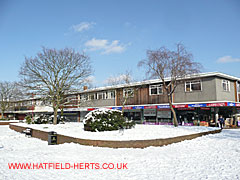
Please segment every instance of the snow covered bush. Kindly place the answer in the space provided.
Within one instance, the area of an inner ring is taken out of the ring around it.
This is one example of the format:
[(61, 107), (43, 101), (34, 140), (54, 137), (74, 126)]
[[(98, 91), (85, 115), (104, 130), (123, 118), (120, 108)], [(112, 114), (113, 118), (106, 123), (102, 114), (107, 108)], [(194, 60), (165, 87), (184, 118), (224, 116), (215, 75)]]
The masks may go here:
[(123, 129), (127, 129), (131, 128), (135, 126), (135, 122), (126, 120), (125, 119), (122, 115), (121, 111), (109, 109), (102, 108), (100, 109), (94, 110), (88, 113), (83, 121), (84, 125), (84, 130), (86, 131), (90, 131), (94, 132), (99, 131), (109, 131)]
[(36, 124), (47, 124), (49, 120), (49, 116), (44, 114), (40, 114), (42, 115), (35, 117), (34, 122)]

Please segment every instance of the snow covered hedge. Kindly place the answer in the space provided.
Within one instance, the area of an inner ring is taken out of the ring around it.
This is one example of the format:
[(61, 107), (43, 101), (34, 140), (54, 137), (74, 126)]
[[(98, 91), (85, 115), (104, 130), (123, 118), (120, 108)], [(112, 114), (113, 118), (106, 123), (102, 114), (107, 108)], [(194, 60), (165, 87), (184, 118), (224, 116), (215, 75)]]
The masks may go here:
[(94, 132), (99, 131), (109, 131), (123, 129), (127, 129), (131, 128), (135, 126), (135, 122), (133, 121), (125, 120), (125, 119), (122, 115), (121, 111), (110, 109), (103, 108), (95, 110), (94, 110), (88, 113), (83, 121), (84, 125), (84, 130), (86, 131), (90, 131)]

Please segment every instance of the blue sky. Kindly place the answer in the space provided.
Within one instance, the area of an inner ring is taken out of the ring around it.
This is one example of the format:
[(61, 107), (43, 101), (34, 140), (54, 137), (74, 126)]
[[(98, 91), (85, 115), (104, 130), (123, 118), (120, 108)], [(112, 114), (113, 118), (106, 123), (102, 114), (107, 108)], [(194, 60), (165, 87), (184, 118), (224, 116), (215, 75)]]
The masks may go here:
[(101, 86), (108, 77), (119, 75), (127, 70), (131, 71), (135, 79), (140, 80), (144, 78), (144, 70), (137, 68), (137, 63), (146, 57), (146, 50), (151, 49), (157, 49), (163, 46), (173, 49), (176, 43), (181, 42), (186, 46), (187, 50), (193, 54), (194, 60), (199, 62), (204, 66), (203, 72), (210, 72), (217, 71), (240, 77), (240, 1), (236, 0), (213, 0), (209, 1), (201, 0), (184, 0), (180, 1), (176, 0), (120, 0), (51, 0), (0, 0), (0, 60), (1, 64), (0, 79), (10, 81), (19, 80), (18, 76), (19, 68), (24, 61), (24, 57), (35, 56), (36, 53), (40, 51), (42, 46), (50, 48), (58, 48), (70, 47), (80, 51), (84, 51), (90, 56), (94, 71), (93, 78), (96, 85)]

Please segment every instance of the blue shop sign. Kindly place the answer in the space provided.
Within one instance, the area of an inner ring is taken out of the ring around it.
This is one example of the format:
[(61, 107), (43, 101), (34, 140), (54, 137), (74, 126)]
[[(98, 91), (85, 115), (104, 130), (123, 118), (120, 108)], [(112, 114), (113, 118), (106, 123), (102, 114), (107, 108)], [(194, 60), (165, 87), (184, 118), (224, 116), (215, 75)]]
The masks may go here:
[(122, 107), (112, 107), (112, 109), (118, 110), (122, 110)]
[(206, 107), (206, 104), (188, 104), (188, 107)]
[(228, 101), (227, 106), (235, 106), (235, 103), (229, 102)]
[(170, 106), (168, 105), (158, 105), (157, 108), (160, 109), (166, 108), (170, 108)]
[(133, 106), (132, 109), (144, 109), (144, 106)]

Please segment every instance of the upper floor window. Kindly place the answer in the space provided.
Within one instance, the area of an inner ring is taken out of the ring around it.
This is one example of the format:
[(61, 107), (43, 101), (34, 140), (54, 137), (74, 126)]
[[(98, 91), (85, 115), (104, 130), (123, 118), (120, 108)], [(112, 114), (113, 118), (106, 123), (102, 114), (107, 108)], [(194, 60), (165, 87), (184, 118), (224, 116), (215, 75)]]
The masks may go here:
[(134, 92), (133, 88), (125, 88), (127, 89), (123, 89), (123, 97), (134, 97)]
[(202, 90), (202, 84), (200, 80), (195, 80), (197, 81), (186, 81), (185, 84), (185, 92), (200, 91)]
[(107, 98), (108, 99), (114, 99), (115, 97), (115, 91), (108, 91)]
[(163, 94), (163, 89), (162, 84), (157, 84), (159, 85), (150, 85), (149, 87), (149, 91), (150, 95), (156, 95)]
[(92, 100), (96, 99), (95, 93), (90, 93), (92, 94), (88, 94), (88, 100)]
[(230, 91), (230, 81), (226, 80), (222, 80), (222, 86), (224, 91)]
[(97, 94), (97, 99), (106, 99), (106, 97), (107, 93), (105, 92), (100, 92), (98, 93)]
[(80, 97), (80, 101), (83, 102), (87, 100), (88, 100), (88, 95), (86, 94), (81, 94)]

